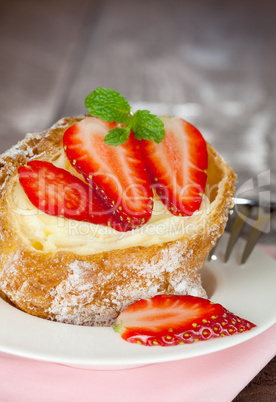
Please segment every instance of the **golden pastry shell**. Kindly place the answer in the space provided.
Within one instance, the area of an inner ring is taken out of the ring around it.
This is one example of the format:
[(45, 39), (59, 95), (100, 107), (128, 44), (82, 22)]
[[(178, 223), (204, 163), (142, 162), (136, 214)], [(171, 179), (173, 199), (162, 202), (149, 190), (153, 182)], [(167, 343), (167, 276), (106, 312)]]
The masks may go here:
[(27, 134), (25, 139), (0, 156), (0, 292), (17, 307), (30, 314), (40, 317), (73, 324), (102, 326), (111, 324), (122, 310), (137, 300), (160, 294), (192, 294), (206, 296), (201, 284), (199, 272), (210, 250), (224, 230), (227, 220), (229, 210), (233, 205), (234, 187), (236, 176), (234, 172), (211, 145), (207, 143), (208, 153), (208, 175), (207, 188), (212, 207), (208, 213), (205, 226), (199, 228), (194, 235), (186, 234), (178, 240), (145, 247), (140, 246), (83, 256), (77, 255), (71, 252), (60, 251), (49, 253), (32, 250), (25, 245), (15, 229), (7, 205), (7, 196), (11, 188), (10, 184), (19, 166), (25, 164), (32, 159), (40, 159), (47, 160), (53, 151), (62, 148), (62, 139), (64, 131), (70, 126), (86, 117), (84, 116), (63, 118), (49, 129), (41, 133)]

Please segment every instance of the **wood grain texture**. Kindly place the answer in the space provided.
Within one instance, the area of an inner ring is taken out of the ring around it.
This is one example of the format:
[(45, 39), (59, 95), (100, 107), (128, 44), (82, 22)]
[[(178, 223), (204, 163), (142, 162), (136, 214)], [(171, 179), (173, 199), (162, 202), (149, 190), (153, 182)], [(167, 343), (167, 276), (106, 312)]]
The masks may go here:
[(1, 90), (0, 101), (0, 118), (1, 152), (8, 148), (19, 139), (24, 137), (24, 133), (46, 129), (52, 121), (56, 120), (57, 110), (59, 110), (68, 90), (68, 83), (72, 81), (72, 75), (75, 71), (76, 67), (73, 59), (80, 58), (76, 53), (82, 38), (83, 23), (86, 17), (86, 13), (91, 3), (85, 0), (76, 1), (66, 0), (35, 1), (31, 0), (24, 1), (17, 0), (8, 2), (1, 2), (0, 47), (1, 54), (0, 73)]
[[(181, 116), (195, 124), (233, 167), (239, 175), (238, 187), (243, 195), (257, 196), (260, 191), (272, 189), (272, 196), (276, 195), (276, 89), (275, 78), (276, 50), (275, 0), (262, 1), (242, 0), (238, 2), (212, 0), (208, 1), (154, 0), (140, 1), (128, 0), (104, 0), (100, 1), (78, 0), (11, 0), (0, 4), (0, 153), (8, 148), (30, 131), (40, 131), (48, 127), (60, 117), (84, 113), (83, 98), (97, 86), (112, 87), (120, 91), (137, 107), (148, 107), (161, 114), (169, 113)], [(237, 400), (268, 401), (276, 399), (275, 376), (269, 386), (266, 381), (267, 375), (263, 373), (263, 384), (251, 383), (248, 390), (242, 393)], [(270, 170), (270, 186), (257, 186), (258, 174)], [(276, 236), (269, 233), (263, 240), (275, 245)], [(246, 191), (241, 187), (247, 183), (249, 187), (253, 177), (253, 188)], [(276, 370), (274, 358), (270, 371)], [(276, 229), (275, 219), (271, 229)]]

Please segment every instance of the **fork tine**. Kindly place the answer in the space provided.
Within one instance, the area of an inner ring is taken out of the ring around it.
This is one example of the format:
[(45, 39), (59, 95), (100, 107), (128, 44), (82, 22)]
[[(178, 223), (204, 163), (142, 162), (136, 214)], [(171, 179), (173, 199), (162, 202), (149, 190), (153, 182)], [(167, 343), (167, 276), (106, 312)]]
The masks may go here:
[(230, 236), (224, 258), (224, 259), (225, 264), (228, 260), (233, 249), (233, 248), (237, 241), (249, 215), (252, 209), (252, 206), (248, 205), (241, 205), (238, 209), (238, 213), (235, 219), (232, 227)]
[(251, 229), (248, 236), (246, 245), (245, 246), (241, 260), (241, 264), (244, 264), (247, 260), (251, 253), (253, 249), (263, 232), (263, 231), (267, 225), (275, 211), (271, 212), (266, 212), (263, 208), (259, 208), (260, 213), (257, 220), (254, 223), (254, 224)]

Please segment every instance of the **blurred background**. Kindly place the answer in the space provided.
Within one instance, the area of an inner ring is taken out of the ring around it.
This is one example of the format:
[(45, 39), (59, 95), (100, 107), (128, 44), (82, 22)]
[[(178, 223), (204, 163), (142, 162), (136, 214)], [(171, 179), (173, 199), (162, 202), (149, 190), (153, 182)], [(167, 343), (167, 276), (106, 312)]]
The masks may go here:
[[(276, 0), (243, 0), (235, 1), (213, 0), (100, 0), (1, 0), (0, 8), (0, 153), (24, 137), (27, 132), (42, 131), (64, 116), (81, 114), (85, 112), (84, 98), (98, 86), (114, 88), (125, 96), (134, 108), (147, 108), (160, 115), (165, 114), (180, 116), (197, 126), (207, 140), (212, 143), (239, 175), (237, 187), (239, 196), (257, 197), (260, 192), (271, 192), (271, 198), (276, 200), (276, 22)], [(276, 236), (271, 233), (266, 241), (271, 244), (276, 244)]]
[[(100, 1), (82, 0), (2, 0), (0, 8), (0, 139), (0, 153), (8, 148), (28, 132), (45, 130), (61, 117), (85, 113), (84, 102), (85, 96), (99, 86), (114, 88), (123, 94), (135, 108), (147, 108), (156, 113), (180, 116), (196, 125), (207, 140), (213, 144), (239, 175), (238, 187), (239, 195), (256, 197), (260, 191), (272, 189), (272, 197), (276, 197), (276, 91), (275, 76), (276, 54), (276, 1), (264, 1), (242, 0), (235, 2), (216, 0), (181, 0), (104, 0)], [(265, 175), (265, 180), (257, 180), (260, 173)], [(271, 187), (266, 186), (270, 179)]]

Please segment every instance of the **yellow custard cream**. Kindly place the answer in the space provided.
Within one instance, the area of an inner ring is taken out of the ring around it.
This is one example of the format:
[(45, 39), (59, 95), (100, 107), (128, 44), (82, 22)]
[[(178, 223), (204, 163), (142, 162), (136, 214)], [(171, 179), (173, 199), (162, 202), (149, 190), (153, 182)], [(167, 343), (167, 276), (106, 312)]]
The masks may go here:
[[(161, 201), (157, 195), (155, 196), (153, 212), (151, 218), (146, 224), (139, 228), (128, 232), (118, 232), (111, 228), (86, 222), (81, 222), (69, 219), (60, 218), (46, 214), (34, 207), (29, 200), (20, 184), (17, 175), (14, 179), (12, 190), (8, 199), (9, 210), (13, 224), (17, 225), (17, 231), (20, 235), (27, 246), (39, 251), (44, 252), (70, 251), (79, 255), (86, 255), (139, 246), (147, 247), (156, 244), (160, 244), (180, 239), (185, 234), (194, 234), (204, 230), (205, 225), (212, 206), (209, 201), (208, 197), (204, 195), (200, 209), (194, 213), (191, 217), (180, 217), (172, 215)], [(62, 153), (51, 160), (56, 166), (64, 168), (76, 176), (81, 177), (70, 164), (65, 155)]]

